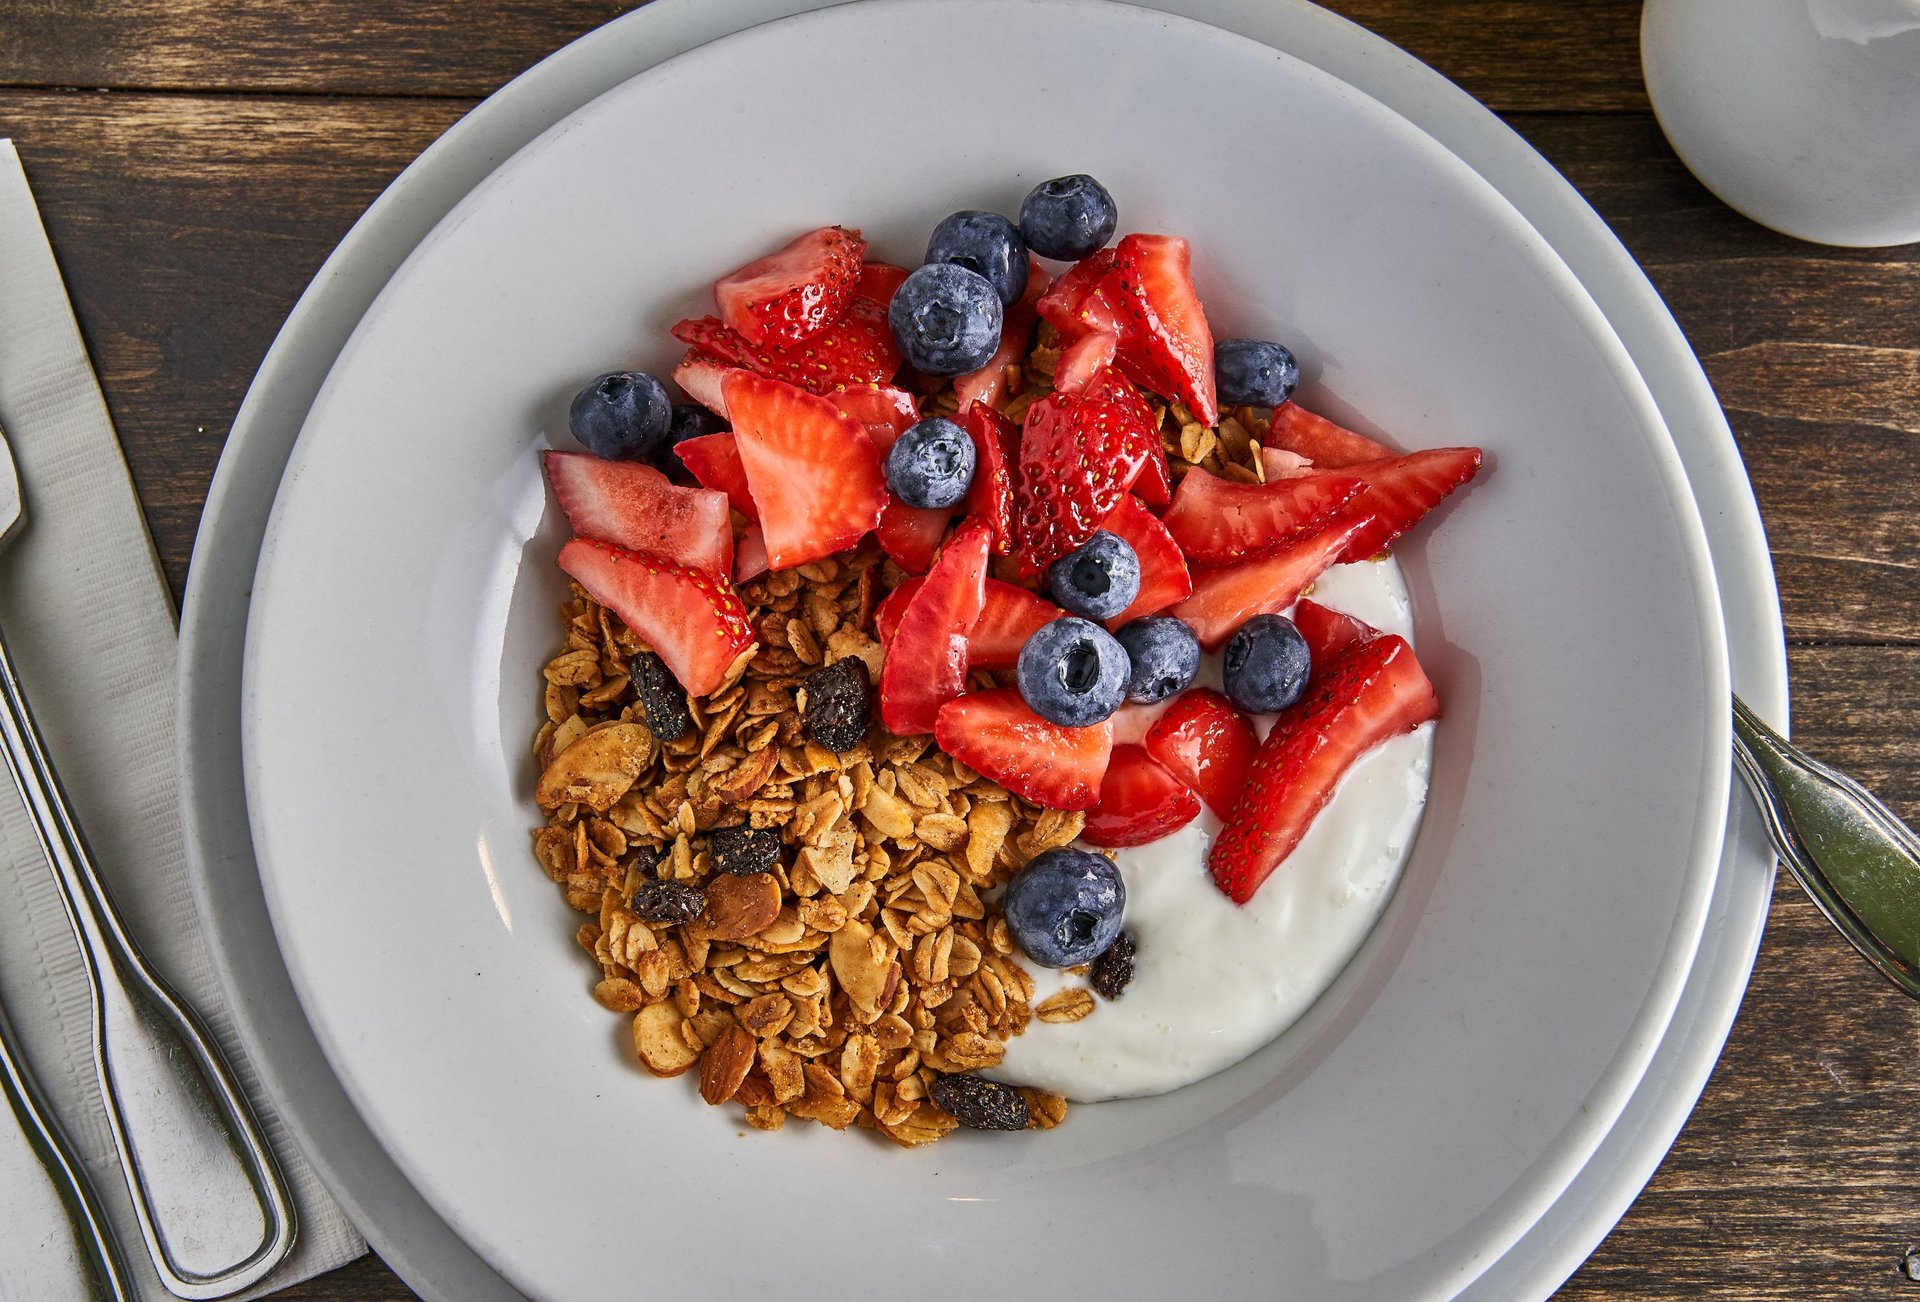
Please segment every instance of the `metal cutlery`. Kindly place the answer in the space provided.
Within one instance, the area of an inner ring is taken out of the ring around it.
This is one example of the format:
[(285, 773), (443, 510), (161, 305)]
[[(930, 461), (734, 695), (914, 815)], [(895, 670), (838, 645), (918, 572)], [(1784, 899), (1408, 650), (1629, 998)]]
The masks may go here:
[[(261, 1279), (288, 1254), (297, 1229), (289, 1191), (250, 1108), (206, 1029), (143, 958), (105, 890), (79, 826), (41, 740), (8, 652), (0, 635), (0, 746), (57, 880), (84, 959), (92, 1008), (95, 1063), (111, 1130), (149, 1255), (165, 1287), (182, 1298), (224, 1297)], [(24, 516), (20, 487), (4, 432), (0, 430), (0, 546), (10, 540)], [(49, 1172), (58, 1183), (78, 1169), (52, 1143)], [(29, 1107), (22, 1123), (43, 1135), (58, 1133), (32, 1123), (32, 1095), (21, 1092)], [(96, 1207), (79, 1223), (105, 1231)], [(111, 1261), (112, 1245), (103, 1238), (102, 1258)]]

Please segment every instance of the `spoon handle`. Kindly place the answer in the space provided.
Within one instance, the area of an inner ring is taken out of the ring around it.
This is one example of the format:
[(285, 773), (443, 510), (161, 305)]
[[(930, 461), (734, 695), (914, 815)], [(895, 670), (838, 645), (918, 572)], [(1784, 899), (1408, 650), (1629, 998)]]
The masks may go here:
[(1854, 780), (1805, 754), (1765, 725), (1736, 695), (1733, 699), (1734, 754), (1737, 767), (1758, 804), (1776, 852), (1811, 899), (1861, 954), (1908, 994), (1920, 999), (1920, 840), (1889, 808)]

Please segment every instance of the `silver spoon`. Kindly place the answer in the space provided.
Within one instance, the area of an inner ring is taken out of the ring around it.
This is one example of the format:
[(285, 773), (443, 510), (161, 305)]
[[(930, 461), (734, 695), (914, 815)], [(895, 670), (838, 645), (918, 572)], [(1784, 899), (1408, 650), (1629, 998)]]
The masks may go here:
[(1910, 996), (1920, 999), (1920, 839), (1877, 798), (1854, 780), (1805, 754), (1767, 727), (1737, 695), (1733, 699), (1734, 763), (1760, 808), (1776, 852), (1811, 899), (1860, 953)]

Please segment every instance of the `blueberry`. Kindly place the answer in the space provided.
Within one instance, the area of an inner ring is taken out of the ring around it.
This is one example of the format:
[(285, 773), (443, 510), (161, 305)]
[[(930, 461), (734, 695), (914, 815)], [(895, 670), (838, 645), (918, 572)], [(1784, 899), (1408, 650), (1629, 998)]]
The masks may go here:
[(1031, 268), (1025, 243), (1014, 224), (997, 212), (968, 210), (951, 214), (936, 226), (927, 245), (925, 262), (958, 265), (979, 273), (992, 284), (1004, 306), (1019, 301), (1027, 286)]
[(976, 465), (976, 449), (970, 437), (957, 423), (941, 417), (925, 417), (898, 435), (884, 462), (889, 490), (909, 506), (926, 509), (939, 509), (955, 506), (967, 495)]
[(1132, 670), (1126, 698), (1137, 703), (1151, 704), (1166, 700), (1190, 685), (1197, 675), (1202, 651), (1196, 633), (1183, 620), (1167, 615), (1157, 615), (1131, 620), (1117, 631), (1116, 638), (1129, 656)]
[(1110, 619), (1128, 608), (1138, 596), (1141, 578), (1139, 560), (1131, 545), (1111, 532), (1100, 530), (1078, 548), (1053, 562), (1047, 570), (1046, 587), (1053, 599), (1070, 613), (1094, 620)]
[(1117, 226), (1117, 210), (1111, 194), (1090, 175), (1076, 174), (1048, 180), (1035, 187), (1022, 202), (1018, 227), (1029, 249), (1042, 256), (1060, 260), (1077, 261), (1101, 249), (1112, 236)]
[(1010, 881), (1003, 896), (1003, 912), (1015, 942), (1034, 962), (1060, 969), (1091, 961), (1107, 949), (1120, 934), (1127, 890), (1115, 864), (1104, 856), (1073, 847), (1061, 847), (1042, 852), (1018, 871)]
[(1016, 678), (1019, 691), (1029, 706), (1044, 719), (1065, 726), (1089, 726), (1109, 718), (1122, 704), (1130, 675), (1130, 665), (1123, 647), (1099, 625), (1067, 615), (1044, 625), (1029, 636), (1017, 659)]
[(694, 403), (673, 405), (667, 435), (667, 447), (673, 447), (689, 439), (727, 431), (729, 427), (724, 419), (700, 404)]
[(652, 376), (638, 371), (602, 374), (582, 389), (573, 399), (569, 411), (569, 430), (587, 451), (605, 459), (649, 460), (665, 446), (673, 407), (664, 386)]
[(887, 320), (906, 362), (925, 375), (939, 377), (966, 374), (983, 366), (999, 347), (1004, 309), (995, 287), (981, 274), (952, 263), (934, 263), (917, 268), (898, 288), (889, 305)]
[(1299, 381), (1299, 365), (1290, 350), (1277, 343), (1235, 338), (1216, 343), (1214, 362), (1219, 400), (1222, 406), (1252, 406), (1279, 407), (1290, 398)]
[(1275, 713), (1293, 704), (1303, 693), (1310, 667), (1310, 655), (1306, 642), (1293, 623), (1280, 615), (1262, 614), (1251, 618), (1232, 635), (1224, 650), (1223, 665), (1225, 695), (1237, 706), (1251, 713)]

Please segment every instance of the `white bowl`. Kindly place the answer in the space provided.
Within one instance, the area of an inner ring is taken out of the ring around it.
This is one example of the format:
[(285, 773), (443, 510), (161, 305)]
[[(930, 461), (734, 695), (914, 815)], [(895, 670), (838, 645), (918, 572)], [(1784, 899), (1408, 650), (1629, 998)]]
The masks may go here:
[[(884, 0), (757, 28), (660, 66), (546, 135), (477, 190), (401, 270), (342, 355), (288, 467), (259, 571), (244, 687), (249, 797), (274, 924), (309, 1017), (355, 1102), (408, 1175), (469, 1242), (528, 1293), (561, 1299), (681, 1287), (723, 1296), (794, 1282), (822, 1242), (856, 1248), (865, 1264), (840, 1290), (958, 1296), (981, 1287), (977, 1262), (1033, 1288), (1141, 1297), (1199, 1283), (1228, 1296), (1263, 1294), (1284, 1278), (1305, 1297), (1446, 1295), (1531, 1225), (1606, 1132), (1660, 1036), (1697, 938), (1726, 810), (1725, 648), (1702, 536), (1670, 442), (1617, 343), (1573, 279), (1498, 195), (1430, 141), (1350, 88), (1263, 48), (1177, 18), (1067, 0)], [(536, 669), (552, 648), (555, 542), (532, 454), (583, 377), (616, 362), (669, 363), (664, 325), (699, 306), (707, 279), (800, 229), (832, 220), (860, 223), (883, 254), (910, 261), (937, 217), (961, 205), (1011, 208), (1034, 180), (1085, 168), (1119, 195), (1125, 227), (1186, 233), (1216, 326), (1298, 342), (1318, 401), (1415, 445), (1475, 440), (1491, 452), (1486, 476), (1424, 541), (1404, 549), (1427, 660), (1450, 711), (1439, 733), (1433, 805), (1402, 888), (1353, 965), (1299, 1027), (1221, 1077), (1159, 1099), (1085, 1108), (1048, 1136), (962, 1138), (916, 1156), (825, 1133), (744, 1138), (681, 1087), (644, 1080), (620, 1048), (624, 1026), (592, 1005), (569, 914), (526, 853)], [(966, 71), (945, 85), (883, 73), (916, 60)]]

